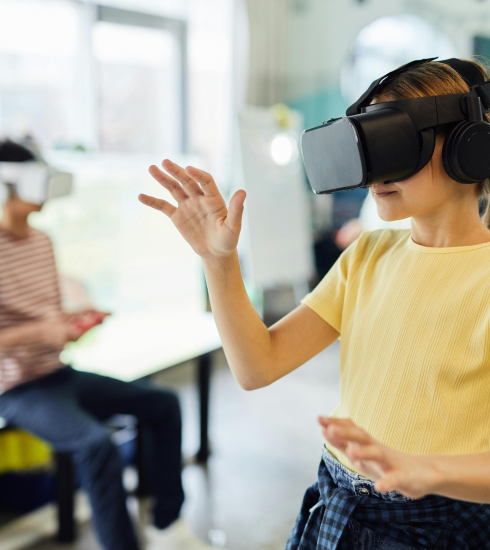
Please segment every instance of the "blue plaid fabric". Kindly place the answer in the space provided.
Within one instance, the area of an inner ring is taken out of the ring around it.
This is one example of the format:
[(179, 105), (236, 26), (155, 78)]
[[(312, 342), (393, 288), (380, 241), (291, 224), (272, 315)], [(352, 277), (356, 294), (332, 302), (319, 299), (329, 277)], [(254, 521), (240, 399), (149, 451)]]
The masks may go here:
[(375, 490), (373, 481), (351, 472), (339, 463), (325, 448), (318, 472), (318, 481), (306, 491), (301, 510), (286, 546), (285, 550), (352, 550), (362, 547), (354, 539), (352, 525), (363, 527), (365, 531), (374, 535), (371, 540), (388, 540), (390, 544), (363, 544), (362, 549), (369, 550), (383, 548), (453, 550), (490, 550), (490, 505), (465, 502), (432, 495), (416, 500), (410, 499), (396, 492), (381, 494)]

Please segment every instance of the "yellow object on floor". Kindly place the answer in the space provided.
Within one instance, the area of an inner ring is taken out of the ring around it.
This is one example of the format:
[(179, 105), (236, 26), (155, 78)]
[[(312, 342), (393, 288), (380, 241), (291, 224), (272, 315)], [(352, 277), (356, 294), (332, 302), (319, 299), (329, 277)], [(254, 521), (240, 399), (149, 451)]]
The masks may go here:
[(52, 457), (52, 450), (49, 445), (27, 432), (21, 430), (13, 429), (0, 432), (0, 474), (10, 472), (30, 469), (45, 466), (49, 463)]

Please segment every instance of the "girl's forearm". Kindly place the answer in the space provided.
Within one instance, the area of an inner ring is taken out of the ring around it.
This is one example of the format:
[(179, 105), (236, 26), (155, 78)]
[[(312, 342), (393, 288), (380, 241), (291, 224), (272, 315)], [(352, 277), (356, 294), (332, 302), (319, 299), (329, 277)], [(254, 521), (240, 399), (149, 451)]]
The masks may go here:
[(436, 455), (431, 458), (434, 469), (434, 489), (430, 492), (455, 499), (481, 503), (490, 503), (490, 452), (468, 455)]
[(273, 353), (271, 337), (267, 328), (258, 315), (248, 296), (244, 285), (237, 252), (235, 252), (223, 259), (203, 258), (204, 267), (210, 300), (212, 309), (230, 367), (241, 386), (248, 390), (256, 389), (270, 384), (273, 380), (268, 377), (272, 371)]

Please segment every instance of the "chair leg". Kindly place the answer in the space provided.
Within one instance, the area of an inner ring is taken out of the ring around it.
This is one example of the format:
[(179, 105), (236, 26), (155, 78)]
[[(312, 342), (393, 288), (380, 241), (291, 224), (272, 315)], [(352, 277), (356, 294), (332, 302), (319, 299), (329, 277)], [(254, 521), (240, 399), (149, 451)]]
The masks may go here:
[(58, 517), (58, 529), (57, 540), (60, 542), (74, 542), (76, 534), (75, 531), (74, 506), (74, 469), (71, 454), (67, 453), (56, 453), (55, 457), (56, 461), (57, 493)]

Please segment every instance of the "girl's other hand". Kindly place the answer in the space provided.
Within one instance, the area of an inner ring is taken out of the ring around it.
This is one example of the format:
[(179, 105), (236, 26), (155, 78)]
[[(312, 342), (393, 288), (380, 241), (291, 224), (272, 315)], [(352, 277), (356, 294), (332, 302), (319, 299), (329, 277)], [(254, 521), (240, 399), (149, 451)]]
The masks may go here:
[(397, 491), (411, 498), (420, 498), (432, 492), (439, 482), (441, 474), (438, 469), (435, 460), (429, 455), (412, 455), (397, 451), (375, 440), (371, 436), (348, 419), (319, 417), (319, 422), (322, 427), (322, 433), (327, 441), (346, 455), (349, 460), (359, 472), (376, 481), (376, 490), (380, 492)]
[(210, 258), (214, 259), (229, 256), (236, 248), (240, 232), (244, 201), (246, 195), (244, 190), (237, 191), (231, 199), (228, 208), (215, 183), (210, 174), (192, 167), (183, 168), (167, 159), (161, 163), (167, 174), (155, 166), (150, 166), (149, 171), (155, 180), (168, 190), (177, 203), (177, 207), (166, 201), (143, 194), (139, 195), (139, 200), (144, 204), (162, 212), (169, 217), (175, 226), (197, 254), (204, 258)]

